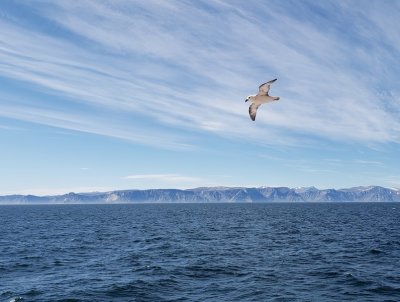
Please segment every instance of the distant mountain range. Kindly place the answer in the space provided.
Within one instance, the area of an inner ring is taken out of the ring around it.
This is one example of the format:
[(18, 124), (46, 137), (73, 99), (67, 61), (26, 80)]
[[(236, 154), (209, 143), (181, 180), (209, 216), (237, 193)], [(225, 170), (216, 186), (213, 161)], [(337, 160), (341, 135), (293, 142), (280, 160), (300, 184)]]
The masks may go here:
[(0, 204), (79, 204), (102, 203), (195, 203), (242, 202), (400, 202), (400, 189), (391, 189), (378, 186), (369, 186), (365, 187), (357, 187), (345, 189), (324, 189), (320, 190), (314, 187), (289, 188), (287, 187), (260, 187), (256, 188), (234, 187), (205, 187), (185, 190), (175, 189), (122, 190), (107, 192), (79, 193), (70, 193), (62, 195), (45, 196), (23, 195), (16, 195), (0, 196)]

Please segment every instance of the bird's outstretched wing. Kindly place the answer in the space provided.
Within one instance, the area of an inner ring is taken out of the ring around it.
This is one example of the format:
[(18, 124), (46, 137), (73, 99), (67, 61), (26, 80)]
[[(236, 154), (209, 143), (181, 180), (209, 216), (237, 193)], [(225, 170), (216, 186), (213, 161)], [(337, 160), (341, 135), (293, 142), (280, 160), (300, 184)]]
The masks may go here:
[(259, 91), (257, 95), (268, 95), (268, 93), (270, 89), (270, 85), (276, 81), (278, 79), (274, 79), (274, 80), (269, 81), (260, 85), (259, 87)]
[(261, 104), (257, 105), (253, 103), (254, 104), (251, 104), (249, 108), (249, 112), (250, 118), (254, 121), (255, 121), (257, 110), (260, 106), (260, 105)]

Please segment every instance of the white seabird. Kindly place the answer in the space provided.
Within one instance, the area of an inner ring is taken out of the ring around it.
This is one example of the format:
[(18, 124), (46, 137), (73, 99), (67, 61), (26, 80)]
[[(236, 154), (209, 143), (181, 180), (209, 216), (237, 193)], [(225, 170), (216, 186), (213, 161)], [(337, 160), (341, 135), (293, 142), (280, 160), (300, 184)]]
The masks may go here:
[(249, 101), (253, 102), (252, 103), (249, 108), (249, 114), (252, 120), (255, 121), (257, 110), (260, 106), (262, 104), (274, 101), (279, 101), (280, 97), (269, 96), (270, 85), (276, 81), (278, 79), (275, 79), (268, 82), (264, 83), (259, 86), (259, 91), (257, 95), (252, 95), (247, 97), (245, 101), (245, 102)]

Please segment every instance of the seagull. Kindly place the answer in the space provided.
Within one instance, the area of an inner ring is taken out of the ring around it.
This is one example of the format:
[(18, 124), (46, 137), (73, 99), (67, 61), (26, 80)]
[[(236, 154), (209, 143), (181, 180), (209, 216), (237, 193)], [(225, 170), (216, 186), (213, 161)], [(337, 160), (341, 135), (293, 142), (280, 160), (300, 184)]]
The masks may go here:
[(260, 106), (262, 104), (274, 101), (279, 101), (280, 97), (269, 96), (268, 92), (269, 92), (271, 84), (275, 82), (278, 79), (274, 79), (274, 80), (269, 81), (260, 85), (258, 94), (249, 96), (246, 98), (245, 102), (249, 101), (253, 102), (252, 103), (249, 108), (249, 112), (250, 118), (254, 121), (255, 121), (257, 110)]

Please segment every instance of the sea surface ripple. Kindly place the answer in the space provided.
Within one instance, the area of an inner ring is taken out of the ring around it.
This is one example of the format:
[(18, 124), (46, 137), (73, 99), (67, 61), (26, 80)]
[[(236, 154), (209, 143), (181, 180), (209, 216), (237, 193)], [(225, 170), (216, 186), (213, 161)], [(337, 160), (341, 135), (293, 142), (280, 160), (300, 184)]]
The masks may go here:
[(0, 206), (0, 301), (173, 301), (400, 301), (400, 203), (270, 203), (266, 204), (157, 204)]

